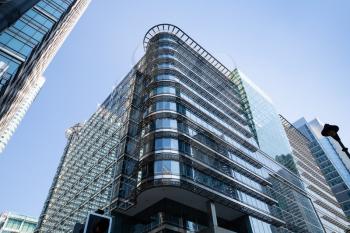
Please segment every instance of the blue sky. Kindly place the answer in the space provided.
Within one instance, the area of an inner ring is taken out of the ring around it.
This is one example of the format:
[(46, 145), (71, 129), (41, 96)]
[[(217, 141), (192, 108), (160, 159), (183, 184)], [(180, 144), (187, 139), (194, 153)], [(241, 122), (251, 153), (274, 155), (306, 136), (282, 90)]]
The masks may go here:
[[(234, 1), (230, 0), (214, 1), (168, 1), (136, 1), (94, 0), (60, 50), (45, 73), (46, 83), (5, 150), (0, 156), (0, 175), (1, 179), (0, 198), (0, 211), (12, 211), (37, 217), (40, 213), (66, 142), (64, 134), (65, 129), (88, 118), (109, 93), (114, 85), (127, 73), (143, 52), (142, 39), (147, 30), (155, 24), (164, 23), (171, 23), (180, 27), (227, 66), (237, 65), (242, 71), (272, 98), (278, 111), (292, 122), (304, 115), (308, 120), (318, 116), (322, 121), (337, 124), (341, 127), (340, 134), (345, 144), (350, 146), (350, 125), (349, 121), (350, 81), (349, 75), (350, 61), (350, 1), (305, 1), (301, 0), (289, 1)], [(325, 109), (330, 105), (330, 110)]]

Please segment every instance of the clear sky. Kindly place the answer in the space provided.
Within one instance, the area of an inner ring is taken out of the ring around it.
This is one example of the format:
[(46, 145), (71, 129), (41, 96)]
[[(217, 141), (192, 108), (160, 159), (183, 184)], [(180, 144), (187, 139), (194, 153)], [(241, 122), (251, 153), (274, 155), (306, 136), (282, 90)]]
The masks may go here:
[(322, 121), (337, 124), (341, 127), (340, 134), (345, 144), (350, 147), (350, 103), (350, 79), (349, 75), (350, 63), (350, 1), (322, 1), (318, 0), (270, 1), (239, 1), (235, 0), (207, 1), (192, 0), (162, 1), (151, 0), (147, 1), (92, 0), (91, 5), (66, 41), (45, 73), (46, 83), (8, 145), (4, 153), (0, 155), (0, 211), (13, 211), (38, 217), (41, 210), (66, 143), (64, 133), (67, 128), (88, 118), (110, 92), (115, 84), (119, 82), (143, 53), (142, 44), (143, 36), (151, 26), (161, 23), (171, 23), (180, 27), (200, 44), (228, 66), (236, 65), (252, 80), (272, 98), (278, 111), (293, 122), (303, 115), (310, 120), (318, 116)]

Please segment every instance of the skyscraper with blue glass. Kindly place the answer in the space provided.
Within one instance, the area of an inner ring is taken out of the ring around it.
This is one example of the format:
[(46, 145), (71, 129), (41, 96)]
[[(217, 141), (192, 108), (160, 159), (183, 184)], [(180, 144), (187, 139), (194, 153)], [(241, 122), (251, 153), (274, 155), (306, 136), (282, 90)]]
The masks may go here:
[(349, 222), (340, 205), (332, 192), (331, 188), (327, 183), (326, 179), (316, 161), (310, 149), (311, 141), (307, 138), (287, 120), (281, 116), (281, 120), (293, 151), (293, 156), (299, 174), (304, 183), (305, 188), (313, 203), (316, 211), (327, 233), (340, 232), (345, 232), (349, 227)]
[[(11, 0), (0, 3), (0, 138), (4, 139), (10, 136), (7, 132), (13, 132), (15, 129), (12, 121), (23, 106), (23, 102), (27, 101), (33, 88), (40, 81), (42, 74), (70, 31), (73, 27), (88, 5), (89, 0)], [(8, 140), (0, 140), (1, 145), (0, 148), (4, 148)]]
[(78, 124), (68, 130), (68, 141), (39, 220), (37, 232), (70, 232), (76, 222), (84, 222), (88, 212), (100, 208), (113, 217), (113, 232), (124, 233), (158, 232), (273, 233), (283, 233), (300, 232), (321, 233), (325, 230), (306, 191), (297, 169), (292, 150), (278, 114), (270, 111), (272, 106), (256, 88), (249, 88), (248, 83), (236, 69), (232, 72), (182, 30), (174, 25), (160, 24), (151, 28), (144, 37), (145, 54), (107, 98), (94, 114), (83, 124)]
[[(330, 188), (321, 172), (308, 147), (310, 143), (305, 137), (284, 118), (278, 114), (271, 99), (245, 75), (240, 70), (235, 69), (232, 77), (234, 81), (238, 86), (240, 90), (246, 114), (253, 132), (261, 150), (265, 152), (290, 171), (300, 178), (303, 187), (309, 196), (319, 218), (324, 228), (327, 233), (340, 232), (345, 232), (349, 228), (349, 224), (345, 215), (341, 209), (339, 204), (332, 193)], [(303, 208), (299, 207), (301, 212)]]
[(349, 160), (346, 155), (342, 154), (343, 152), (338, 149), (338, 146), (334, 140), (330, 138), (324, 137), (320, 134), (323, 128), (323, 124), (317, 119), (307, 122), (304, 117), (295, 122), (294, 124), (311, 142), (310, 148), (319, 166), (334, 194), (348, 218), (350, 217), (350, 174), (348, 166)]

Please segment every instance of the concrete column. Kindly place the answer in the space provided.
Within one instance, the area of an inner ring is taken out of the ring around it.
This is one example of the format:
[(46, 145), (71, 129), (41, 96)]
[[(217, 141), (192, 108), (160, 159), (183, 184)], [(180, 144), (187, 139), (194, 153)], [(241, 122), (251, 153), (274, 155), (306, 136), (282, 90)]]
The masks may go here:
[(212, 228), (214, 228), (218, 226), (216, 211), (215, 204), (214, 202), (209, 201), (208, 204), (209, 220), (209, 226)]

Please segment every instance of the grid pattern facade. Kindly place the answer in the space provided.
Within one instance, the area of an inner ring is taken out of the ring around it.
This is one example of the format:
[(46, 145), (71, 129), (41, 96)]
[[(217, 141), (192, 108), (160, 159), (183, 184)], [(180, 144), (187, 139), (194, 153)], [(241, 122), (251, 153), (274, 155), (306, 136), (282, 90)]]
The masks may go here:
[(338, 233), (346, 232), (349, 224), (345, 215), (327, 183), (320, 169), (309, 148), (311, 142), (291, 124), (286, 119), (281, 116), (281, 118), (283, 125), (293, 149), (293, 154), (295, 158), (298, 170), (304, 182), (306, 189), (310, 196), (312, 201), (326, 231), (330, 233), (335, 232), (340, 232)]
[(296, 168), (295, 162), (292, 155), (292, 151), (286, 135), (281, 124), (279, 116), (270, 98), (261, 90), (244, 74), (239, 69), (235, 69), (232, 76), (233, 80), (238, 86), (242, 96), (242, 100), (249, 123), (252, 130), (259, 145), (259, 148), (291, 171), (298, 175)]
[[(242, 96), (242, 102), (251, 128), (254, 133), (260, 149), (266, 153), (272, 159), (288, 169), (288, 173), (283, 169), (277, 171), (282, 177), (287, 178), (296, 186), (298, 191), (275, 181), (273, 183), (273, 189), (278, 197), (278, 201), (284, 212), (287, 224), (287, 228), (293, 232), (313, 232), (324, 231), (309, 198), (305, 192), (304, 184), (300, 177), (288, 138), (281, 123), (279, 116), (269, 97), (262, 91), (238, 69), (235, 69), (232, 75), (232, 79), (239, 89)], [(269, 162), (265, 164), (270, 168), (273, 163)]]
[(28, 93), (38, 81), (49, 63), (63, 42), (66, 37), (88, 5), (89, 0), (40, 0), (25, 12), (13, 23), (0, 32), (0, 61), (6, 64), (6, 70), (0, 77), (0, 136), (8, 129), (11, 121), (19, 111), (24, 102), (28, 97), (23, 93)]
[(135, 73), (131, 72), (114, 90), (93, 116), (85, 124), (79, 124), (71, 128), (67, 132), (68, 142), (49, 193), (39, 220), (37, 232), (70, 232), (76, 222), (83, 222), (89, 211), (93, 211), (99, 208), (104, 208), (109, 204), (112, 187), (112, 178), (116, 165), (121, 158), (117, 157), (118, 152), (124, 150), (125, 142), (128, 131), (130, 109), (132, 104), (133, 88), (135, 85)]
[(349, 219), (350, 213), (350, 175), (349, 171), (346, 167), (336, 149), (328, 138), (326, 138), (321, 135), (322, 125), (318, 120), (314, 120), (310, 122), (306, 122), (305, 119), (302, 119), (295, 123), (294, 123), (299, 130), (311, 141), (310, 148), (322, 172), (344, 212)]

